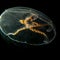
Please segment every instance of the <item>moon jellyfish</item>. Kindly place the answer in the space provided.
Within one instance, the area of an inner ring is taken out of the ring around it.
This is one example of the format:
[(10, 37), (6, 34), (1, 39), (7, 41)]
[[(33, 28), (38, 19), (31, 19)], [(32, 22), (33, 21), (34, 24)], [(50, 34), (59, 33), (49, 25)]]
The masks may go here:
[(0, 32), (2, 36), (6, 36), (5, 37), (4, 39), (8, 41), (9, 40), (20, 44), (20, 43), (32, 45), (42, 45), (47, 44), (53, 41), (56, 35), (56, 33), (54, 25), (51, 19), (48, 17), (43, 13), (37, 10), (31, 8), (25, 7), (14, 7), (12, 8), (6, 9), (0, 16)]

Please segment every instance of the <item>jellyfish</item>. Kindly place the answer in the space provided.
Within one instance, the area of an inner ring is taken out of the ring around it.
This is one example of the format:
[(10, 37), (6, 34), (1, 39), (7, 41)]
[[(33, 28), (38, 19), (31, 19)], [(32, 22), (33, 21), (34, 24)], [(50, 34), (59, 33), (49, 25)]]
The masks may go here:
[(48, 44), (53, 41), (56, 35), (56, 30), (54, 25), (51, 19), (43, 13), (40, 11), (27, 7), (11, 7), (13, 8), (9, 8), (4, 11), (0, 16), (0, 30), (1, 32), (0, 33), (3, 33), (0, 35), (5, 36), (8, 38), (5, 40), (15, 41), (15, 42), (20, 44), (20, 43), (32, 45), (41, 45)]

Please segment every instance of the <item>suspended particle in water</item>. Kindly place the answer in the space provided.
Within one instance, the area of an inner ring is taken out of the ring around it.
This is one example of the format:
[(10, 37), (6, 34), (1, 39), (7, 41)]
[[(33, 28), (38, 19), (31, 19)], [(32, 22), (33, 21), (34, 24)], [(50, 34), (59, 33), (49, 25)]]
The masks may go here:
[(54, 40), (54, 39), (56, 35), (55, 27), (54, 26), (51, 19), (46, 16), (46, 15), (41, 12), (31, 8), (25, 7), (14, 7), (12, 8), (6, 9), (0, 16), (0, 32), (2, 36), (5, 36), (6, 40), (15, 41), (17, 43), (24, 43), (22, 44), (26, 43), (24, 44), (35, 45), (40, 45), (47, 44)]

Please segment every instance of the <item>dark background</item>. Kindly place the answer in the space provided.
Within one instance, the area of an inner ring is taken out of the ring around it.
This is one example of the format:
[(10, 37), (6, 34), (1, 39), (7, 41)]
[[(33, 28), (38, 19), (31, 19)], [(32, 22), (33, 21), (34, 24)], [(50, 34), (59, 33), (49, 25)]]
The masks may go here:
[[(36, 9), (44, 13), (49, 17), (50, 17), (55, 25), (56, 28), (56, 23), (57, 17), (56, 19), (57, 13), (57, 6), (58, 8), (57, 3), (58, 5), (57, 1), (46, 0), (42, 1), (44, 0), (39, 1), (41, 0), (27, 0), (29, 1), (25, 0), (19, 0), (21, 1), (15, 0), (14, 1), (12, 0), (13, 1), (9, 0), (8, 1), (6, 0), (4, 1), (0, 1), (0, 15), (5, 9), (9, 8), (19, 6), (29, 7), (35, 9)], [(9, 45), (1, 36), (0, 34), (0, 48), (26, 48), (24, 47), (29, 48), (56, 48), (56, 37), (55, 40), (50, 43), (51, 44), (40, 46), (33, 46), (23, 45), (21, 44), (20, 46), (16, 46), (16, 45), (10, 43)]]

